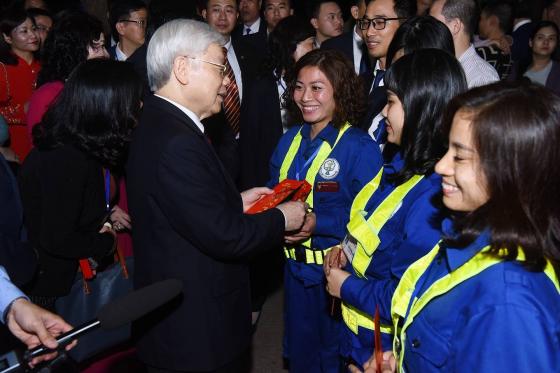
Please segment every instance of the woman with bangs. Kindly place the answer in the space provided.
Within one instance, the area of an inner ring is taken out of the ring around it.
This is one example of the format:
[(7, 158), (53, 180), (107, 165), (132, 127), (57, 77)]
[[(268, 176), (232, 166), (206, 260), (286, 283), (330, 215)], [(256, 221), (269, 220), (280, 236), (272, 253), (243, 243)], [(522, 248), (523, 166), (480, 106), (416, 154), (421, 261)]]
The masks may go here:
[(270, 180), (267, 186), (272, 186), (286, 179), (305, 180), (313, 187), (306, 201), (313, 208), (306, 216), (304, 225), (299, 231), (290, 233), (286, 238), (285, 254), (287, 259), (284, 273), (285, 295), (285, 312), (284, 355), (289, 361), (291, 372), (340, 372), (339, 347), (341, 324), (339, 318), (328, 313), (333, 301), (325, 290), (325, 281), (322, 267), (324, 255), (344, 237), (344, 227), (348, 221), (352, 201), (361, 188), (381, 169), (382, 159), (378, 146), (365, 132), (351, 126), (359, 117), (364, 101), (359, 79), (355, 73), (352, 63), (340, 52), (332, 50), (313, 50), (302, 57), (296, 64), (286, 91), (286, 101), (293, 126), (281, 138), (270, 162)]
[(366, 362), (374, 348), (374, 315), (379, 312), (382, 347), (386, 349), (391, 346), (393, 331), (391, 324), (391, 300), (400, 278), (409, 265), (426, 254), (440, 238), (439, 207), (432, 201), (441, 191), (441, 179), (434, 171), (435, 163), (445, 154), (445, 143), (442, 130), (443, 117), (446, 106), (451, 99), (468, 88), (462, 68), (453, 55), (438, 49), (421, 49), (405, 55), (391, 65), (384, 78), (388, 94), (388, 102), (382, 112), (386, 122), (387, 144), (384, 150), (385, 157), (391, 157), (389, 163), (361, 190), (353, 201), (345, 237), (340, 246), (329, 253), (324, 265), (324, 269), (328, 282), (327, 288), (330, 294), (342, 300), (342, 317), (346, 326), (341, 347), (341, 354), (349, 364), (360, 366)]
[[(442, 176), (443, 204), (450, 210), (450, 217), (443, 221), (443, 238), (427, 255), (410, 266), (403, 276), (395, 292), (391, 309), (393, 324), (399, 331), (395, 338), (393, 351), (383, 354), (383, 371), (418, 372), (554, 372), (560, 365), (560, 282), (560, 203), (557, 196), (560, 185), (560, 150), (557, 145), (560, 140), (560, 99), (544, 87), (532, 84), (498, 83), (474, 89), (456, 98), (450, 106), (449, 150), (436, 166), (436, 172)], [(367, 373), (376, 371), (375, 357), (364, 366)]]

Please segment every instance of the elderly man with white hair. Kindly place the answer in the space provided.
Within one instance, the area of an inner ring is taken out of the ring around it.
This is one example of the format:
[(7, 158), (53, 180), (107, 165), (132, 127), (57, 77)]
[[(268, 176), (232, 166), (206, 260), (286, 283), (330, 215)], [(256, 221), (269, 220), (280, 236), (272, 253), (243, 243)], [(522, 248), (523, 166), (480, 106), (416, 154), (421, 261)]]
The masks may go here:
[(268, 188), (255, 188), (239, 194), (205, 136), (201, 120), (219, 111), (229, 82), (225, 68), (224, 38), (206, 24), (189, 20), (175, 20), (164, 25), (155, 32), (148, 46), (147, 67), (150, 85), (155, 94), (145, 101), (142, 115), (133, 137), (127, 167), (129, 206), (135, 226), (133, 234), (135, 253), (135, 287), (141, 287), (161, 279), (172, 278), (180, 279), (185, 284), (182, 296), (138, 325), (139, 336), (138, 353), (150, 372), (245, 372), (250, 340), (251, 314), (247, 260), (250, 255), (280, 245), (286, 231), (298, 230), (302, 226), (307, 208), (302, 202), (288, 202), (259, 214), (249, 215), (243, 213), (262, 196), (271, 192)]

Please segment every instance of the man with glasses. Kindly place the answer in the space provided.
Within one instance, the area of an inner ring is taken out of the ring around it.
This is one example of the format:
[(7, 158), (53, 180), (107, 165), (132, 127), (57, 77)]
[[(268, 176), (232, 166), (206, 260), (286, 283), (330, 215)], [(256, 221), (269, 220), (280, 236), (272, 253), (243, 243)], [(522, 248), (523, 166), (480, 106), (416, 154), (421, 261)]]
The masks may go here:
[[(343, 52), (350, 60), (354, 66), (355, 72), (359, 75), (369, 70), (370, 66), (370, 60), (364, 43), (363, 42), (361, 31), (357, 23), (356, 24), (351, 31), (343, 33), (342, 35), (325, 40), (321, 45), (321, 49), (334, 49)], [(350, 12), (354, 20), (360, 19), (364, 16), (366, 8), (366, 0), (353, 0), (351, 5)]]
[(145, 3), (141, 0), (119, 0), (112, 3), (109, 13), (109, 18), (113, 39), (118, 42), (113, 46), (109, 48), (109, 53), (111, 58), (117, 60), (124, 61), (135, 52), (134, 51), (144, 44), (146, 31), (148, 13)]
[(248, 350), (251, 336), (249, 276), (247, 262), (250, 255), (264, 252), (268, 248), (281, 247), (285, 232), (301, 228), (307, 207), (302, 202), (288, 202), (259, 214), (250, 215), (243, 213), (262, 196), (271, 192), (268, 188), (254, 188), (240, 194), (233, 181), (206, 138), (206, 128), (200, 122), (221, 110), (229, 81), (224, 50), (225, 38), (206, 24), (191, 20), (178, 19), (166, 23), (155, 31), (148, 46), (147, 57), (148, 78), (154, 95), (145, 100), (142, 114), (131, 144), (127, 167), (129, 207), (135, 226), (133, 233), (135, 264), (134, 286), (141, 287), (161, 279), (174, 278), (182, 280), (184, 292), (181, 297), (138, 324), (138, 356), (147, 366), (149, 372), (203, 372), (244, 373), (249, 371), (247, 366)]
[(387, 101), (387, 96), (383, 81), (387, 62), (386, 60), (388, 48), (400, 24), (416, 14), (416, 0), (369, 0), (366, 7), (366, 11), (363, 17), (356, 22), (361, 31), (363, 39), (374, 68), (361, 75), (364, 80), (368, 97), (367, 110), (359, 125), (363, 129), (367, 131), (381, 146), (385, 143), (385, 133), (381, 112)]

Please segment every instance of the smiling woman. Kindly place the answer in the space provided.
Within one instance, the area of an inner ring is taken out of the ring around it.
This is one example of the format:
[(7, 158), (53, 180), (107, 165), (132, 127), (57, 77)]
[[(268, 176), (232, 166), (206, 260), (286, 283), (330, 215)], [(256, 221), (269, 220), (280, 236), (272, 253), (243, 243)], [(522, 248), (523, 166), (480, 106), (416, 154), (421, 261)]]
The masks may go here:
[(303, 228), (287, 235), (285, 252), (287, 259), (284, 276), (286, 297), (285, 306), (285, 331), (286, 341), (284, 355), (290, 360), (290, 369), (294, 372), (339, 372), (342, 364), (338, 351), (340, 338), (341, 326), (340, 320), (324, 311), (332, 307), (332, 300), (325, 290), (325, 281), (322, 270), (323, 258), (343, 238), (352, 200), (363, 186), (381, 169), (382, 161), (379, 148), (368, 134), (350, 126), (358, 117), (363, 105), (362, 88), (351, 63), (339, 52), (332, 50), (314, 50), (300, 58), (290, 76), (284, 97), (290, 113), (291, 121), (296, 123), (280, 140), (270, 162), (270, 187), (286, 179), (305, 180), (314, 187), (306, 201), (314, 210), (307, 215)]
[(39, 39), (36, 33), (34, 20), (21, 8), (15, 7), (4, 11), (0, 18), (0, 115), (4, 116), (9, 125), (11, 143), (11, 147), (22, 161), (32, 147), (26, 131), (25, 106), (35, 88), (37, 75), (41, 66), (34, 55), (39, 48)]

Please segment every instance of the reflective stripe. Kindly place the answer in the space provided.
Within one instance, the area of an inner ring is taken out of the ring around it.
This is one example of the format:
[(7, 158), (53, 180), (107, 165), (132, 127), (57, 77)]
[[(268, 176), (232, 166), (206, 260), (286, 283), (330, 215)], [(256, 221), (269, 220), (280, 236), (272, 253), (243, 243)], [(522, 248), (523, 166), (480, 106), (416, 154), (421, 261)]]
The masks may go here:
[[(448, 292), (461, 283), (477, 275), (493, 265), (503, 262), (504, 259), (488, 253), (490, 246), (486, 246), (465, 264), (436, 281), (418, 298), (410, 299), (420, 278), (428, 268), (440, 250), (439, 242), (429, 253), (411, 265), (406, 271), (401, 279), (393, 296), (391, 309), (393, 325), (397, 329), (400, 320), (404, 319), (403, 326), (395, 336), (393, 342), (393, 350), (398, 360), (401, 372), (403, 369), (403, 363), (405, 346), (406, 330), (414, 320), (415, 316), (433, 299)], [(554, 285), (560, 294), (560, 284), (551, 263), (547, 260), (544, 272)], [(523, 261), (525, 257), (523, 250), (519, 247), (517, 260)], [(407, 310), (411, 301), (408, 317), (405, 319)]]
[[(331, 148), (329, 143), (325, 141), (321, 144), (319, 152), (313, 161), (306, 174), (305, 179), (311, 186), (312, 188), (306, 200), (310, 207), (313, 207), (314, 186), (314, 182), (319, 169), (323, 163), (328, 157), (346, 131), (351, 127), (347, 121), (339, 131), (339, 132), (333, 147)], [(279, 181), (283, 181), (287, 178), (288, 172), (296, 156), (301, 144), (302, 139), (301, 132), (301, 127), (300, 129), (294, 138), (287, 152), (279, 172)], [(311, 248), (311, 238), (308, 239), (300, 244), (308, 248)]]
[(406, 196), (424, 177), (424, 175), (414, 175), (404, 183), (396, 187), (377, 207), (367, 220), (363, 217), (366, 212), (363, 209), (377, 188), (381, 179), (380, 172), (375, 178), (362, 189), (367, 189), (367, 193), (360, 192), (353, 203), (351, 211), (355, 212), (347, 225), (347, 229), (350, 235), (356, 239), (357, 243), (356, 252), (352, 260), (352, 265), (356, 273), (365, 279), (365, 272), (371, 263), (372, 257), (380, 242), (379, 237), (379, 232), (396, 211), (402, 204), (403, 200)]
[[(341, 306), (343, 320), (348, 327), (354, 334), (358, 335), (358, 327), (360, 327), (374, 331), (375, 325), (373, 320), (373, 316), (367, 314), (348, 304), (343, 302)], [(380, 332), (388, 334), (393, 334), (394, 329), (393, 326), (381, 324), (380, 327)]]
[[(315, 264), (322, 265), (324, 261), (324, 257), (328, 252), (332, 250), (332, 247), (328, 248), (329, 249), (321, 250), (305, 249), (305, 264)], [(284, 250), (286, 258), (290, 259), (297, 260), (296, 253), (296, 248), (285, 248)]]

